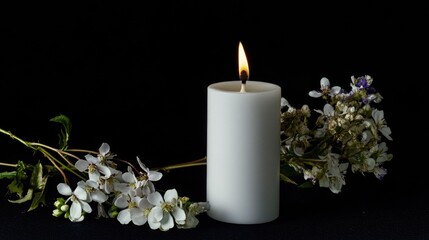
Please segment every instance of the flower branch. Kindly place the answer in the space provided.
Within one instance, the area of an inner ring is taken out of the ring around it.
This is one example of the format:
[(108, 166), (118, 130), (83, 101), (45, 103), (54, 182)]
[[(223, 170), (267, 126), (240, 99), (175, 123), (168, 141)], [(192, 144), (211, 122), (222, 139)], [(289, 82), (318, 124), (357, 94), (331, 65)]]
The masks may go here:
[[(71, 126), (70, 120), (65, 115), (59, 115), (50, 120), (59, 123), (63, 126), (59, 136), (59, 144), (57, 148), (42, 143), (26, 141), (0, 128), (0, 133), (7, 135), (35, 152), (41, 153), (48, 162), (25, 163), (19, 160), (16, 164), (0, 162), (0, 167), (14, 168), (15, 171), (0, 172), (0, 179), (12, 180), (7, 189), (15, 199), (8, 199), (13, 203), (22, 203), (32, 201), (29, 211), (34, 210), (45, 202), (45, 191), (47, 179), (59, 173), (64, 180), (56, 186), (58, 193), (62, 195), (54, 203), (53, 216), (63, 217), (73, 222), (80, 222), (97, 207), (98, 217), (115, 218), (122, 224), (148, 225), (152, 229), (167, 231), (175, 226), (180, 229), (193, 228), (199, 223), (196, 216), (209, 210), (210, 206), (208, 202), (192, 202), (188, 197), (179, 195), (177, 189), (157, 190), (154, 183), (160, 180), (164, 173), (176, 169), (207, 165), (207, 157), (187, 162), (150, 169), (137, 157), (135, 161), (121, 159), (111, 152), (109, 144), (103, 142), (97, 151), (82, 149), (69, 149), (68, 142), (70, 138)], [(325, 187), (334, 193), (339, 193), (346, 182), (345, 177), (348, 172), (371, 173), (380, 180), (388, 173), (384, 164), (392, 159), (393, 155), (389, 153), (385, 140), (392, 141), (391, 132), (384, 117), (384, 112), (370, 105), (382, 101), (382, 96), (372, 86), (373, 78), (367, 75), (357, 78), (351, 77), (351, 90), (347, 91), (338, 86), (331, 87), (328, 78), (320, 79), (320, 90), (309, 91), (309, 96), (323, 100), (323, 108), (310, 110), (308, 104), (298, 108), (293, 107), (285, 98), (281, 98), (280, 121), (280, 181), (301, 186), (314, 186)], [(77, 182), (71, 181), (69, 174), (77, 178)], [(319, 116), (311, 116), (314, 111)]]

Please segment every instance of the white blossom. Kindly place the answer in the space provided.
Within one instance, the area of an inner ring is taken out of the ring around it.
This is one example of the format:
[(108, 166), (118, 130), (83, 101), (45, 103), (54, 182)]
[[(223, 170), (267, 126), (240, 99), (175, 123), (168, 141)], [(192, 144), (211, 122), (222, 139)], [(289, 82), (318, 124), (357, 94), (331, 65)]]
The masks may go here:
[(66, 200), (66, 204), (69, 201), (73, 201), (69, 210), (70, 212), (69, 219), (73, 222), (79, 222), (83, 220), (84, 218), (84, 212), (89, 213), (93, 212), (90, 206), (87, 201), (88, 197), (87, 193), (84, 189), (79, 186), (73, 191), (71, 190), (70, 186), (64, 183), (60, 183), (57, 185), (57, 189), (59, 193), (65, 196), (69, 196), (70, 197)]

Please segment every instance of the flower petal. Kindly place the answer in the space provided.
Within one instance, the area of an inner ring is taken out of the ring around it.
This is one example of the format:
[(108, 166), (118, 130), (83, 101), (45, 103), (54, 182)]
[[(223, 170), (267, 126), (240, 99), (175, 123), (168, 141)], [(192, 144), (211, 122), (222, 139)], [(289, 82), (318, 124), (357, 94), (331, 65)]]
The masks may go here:
[(335, 95), (339, 93), (340, 93), (341, 89), (341, 87), (337, 86), (335, 86), (331, 88), (330, 93), (331, 95)]
[(147, 174), (149, 170), (148, 169), (145, 165), (140, 159), (139, 157), (136, 157), (138, 163), (141, 168), (142, 168)]
[(130, 183), (135, 183), (135, 179), (136, 180), (134, 175), (133, 174), (129, 172), (125, 172), (122, 176), (122, 178), (125, 182)]
[(178, 199), (178, 194), (176, 189), (170, 189), (166, 191), (164, 195), (164, 198), (166, 202), (172, 202)]
[(89, 163), (94, 164), (99, 164), (100, 162), (101, 161), (97, 158), (89, 154), (85, 155), (85, 158)]
[(91, 213), (92, 211), (92, 209), (88, 203), (84, 201), (80, 201), (81, 206), (83, 211), (87, 213)]
[(163, 175), (162, 173), (155, 171), (149, 171), (149, 175), (148, 173), (149, 179), (151, 181), (157, 181), (161, 179)]
[(75, 164), (75, 167), (81, 172), (82, 172), (88, 169), (89, 165), (89, 162), (88, 161), (79, 159)]
[(317, 91), (314, 90), (309, 92), (309, 96), (316, 98), (318, 98), (322, 96), (322, 93), (321, 93)]
[(76, 220), (80, 218), (82, 214), (82, 208), (79, 202), (77, 201), (73, 201), (70, 208), (70, 217), (69, 217), (72, 221)]
[(73, 194), (79, 199), (82, 200), (86, 200), (88, 196), (86, 195), (88, 194), (83, 188), (79, 187), (78, 187), (74, 190)]
[(108, 197), (105, 193), (100, 190), (95, 190), (91, 195), (93, 201), (100, 203), (101, 203), (105, 202), (108, 198)]
[(324, 111), (324, 115), (329, 116), (334, 116), (335, 112), (334, 107), (329, 104), (325, 104), (324, 106), (323, 113)]
[(97, 167), (100, 171), (101, 172), (103, 173), (106, 178), (109, 178), (111, 174), (110, 168), (106, 166), (98, 164)]
[(141, 209), (137, 208), (131, 208), (130, 211), (131, 219), (134, 224), (139, 226), (143, 225), (147, 222), (147, 218), (144, 216), (144, 212)]
[(321, 89), (329, 88), (330, 86), (330, 80), (329, 82), (328, 78), (324, 77), (320, 80)]
[(161, 222), (159, 223), (161, 223), (160, 230), (165, 231), (166, 231), (174, 227), (174, 222), (173, 218), (169, 213), (165, 213), (163, 218)]
[(148, 216), (148, 220), (152, 222), (160, 222), (164, 216), (164, 212), (162, 208), (158, 206), (154, 206), (156, 207), (152, 208)]
[(164, 202), (164, 201), (160, 193), (158, 192), (154, 192), (150, 194), (147, 198), (150, 203), (154, 205), (159, 205)]
[(122, 194), (118, 196), (113, 204), (119, 208), (126, 208), (128, 206), (128, 202), (129, 198), (127, 197), (125, 196), (127, 195)]
[(57, 186), (57, 189), (59, 193), (63, 195), (68, 196), (72, 195), (72, 191), (70, 187), (70, 186), (66, 185), (68, 184), (63, 183), (59, 183)]
[(392, 141), (393, 140), (391, 136), (390, 138), (391, 130), (389, 127), (384, 126), (379, 129), (379, 130), (387, 139)]
[(122, 224), (128, 224), (131, 220), (130, 214), (130, 210), (129, 209), (125, 209), (121, 211), (120, 211), (117, 217), (117, 220)]
[(176, 223), (180, 224), (184, 224), (186, 219), (186, 214), (184, 210), (181, 208), (177, 207), (173, 209), (172, 214), (176, 222)]
[(110, 148), (109, 144), (105, 143), (102, 143), (102, 144), (99, 149), (99, 153), (103, 156), (105, 156), (110, 152)]

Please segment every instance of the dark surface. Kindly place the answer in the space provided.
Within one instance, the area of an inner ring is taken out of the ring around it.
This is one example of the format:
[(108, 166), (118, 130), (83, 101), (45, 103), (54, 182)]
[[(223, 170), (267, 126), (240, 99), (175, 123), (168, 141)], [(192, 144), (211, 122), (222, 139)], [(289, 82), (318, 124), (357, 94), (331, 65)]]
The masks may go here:
[[(72, 239), (140, 237), (178, 239), (245, 239), (250, 237), (276, 239), (429, 239), (429, 212), (427, 192), (427, 153), (425, 144), (427, 124), (422, 117), (426, 111), (425, 89), (426, 81), (423, 71), (426, 67), (425, 24), (428, 12), (419, 6), (387, 5), (380, 6), (364, 3), (345, 5), (324, 4), (295, 6), (285, 4), (281, 7), (265, 3), (232, 2), (228, 4), (192, 3), (151, 3), (139, 5), (88, 4), (76, 5), (1, 5), (0, 10), (0, 103), (1, 107), (0, 126), (27, 140), (56, 145), (59, 126), (48, 121), (52, 117), (62, 113), (72, 118), (73, 128), (70, 145), (75, 148), (98, 149), (102, 142), (109, 143), (113, 152), (125, 159), (133, 159), (138, 155), (150, 168), (193, 160), (205, 156), (206, 142), (206, 89), (210, 83), (238, 79), (237, 54), (238, 41), (242, 41), (250, 64), (250, 79), (275, 83), (282, 87), (282, 94), (295, 107), (308, 102), (314, 108), (321, 108), (321, 103), (308, 98), (308, 91), (318, 89), (320, 77), (328, 77), (333, 84), (348, 88), (351, 76), (372, 75), (375, 86), (385, 99), (379, 104), (392, 131), (393, 142), (387, 142), (394, 159), (386, 165), (388, 173), (382, 182), (372, 176), (348, 175), (343, 191), (335, 196), (326, 189), (300, 189), (283, 183), (281, 191), (281, 215), (276, 221), (258, 225), (239, 225), (220, 223), (202, 214), (197, 228), (189, 230), (152, 231), (148, 226), (121, 225), (115, 220), (89, 218), (80, 224), (52, 217), (50, 206), (26, 213), (27, 206), (8, 203), (4, 197), (6, 193), (5, 182), (0, 182), (0, 238), (5, 239)], [(195, 201), (205, 201), (205, 166), (171, 171), (161, 180), (160, 187), (174, 187)], [(30, 150), (7, 137), (0, 136), (1, 162), (32, 159)], [(52, 202), (58, 196), (52, 193), (47, 200)], [(50, 182), (50, 188), (55, 188), (56, 183)]]

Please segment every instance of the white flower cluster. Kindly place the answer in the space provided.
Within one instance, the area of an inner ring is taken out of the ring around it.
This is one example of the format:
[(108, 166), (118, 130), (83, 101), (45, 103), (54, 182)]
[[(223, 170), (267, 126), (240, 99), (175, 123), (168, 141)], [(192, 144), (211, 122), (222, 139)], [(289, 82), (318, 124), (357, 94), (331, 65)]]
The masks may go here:
[[(57, 188), (59, 193), (68, 197), (65, 201), (63, 198), (58, 198), (54, 205), (56, 208), (53, 212), (54, 216), (63, 216), (74, 222), (79, 222), (84, 220), (86, 214), (92, 213), (92, 209), (89, 203), (96, 202), (99, 216), (115, 218), (122, 224), (132, 223), (139, 226), (148, 223), (151, 229), (166, 231), (174, 227), (176, 223), (178, 228), (195, 228), (199, 222), (195, 215), (208, 211), (210, 205), (206, 202), (190, 202), (188, 197), (179, 197), (178, 193), (176, 189), (170, 189), (166, 191), (163, 196), (155, 189), (153, 182), (160, 180), (163, 174), (157, 171), (153, 171), (146, 167), (141, 160), (137, 157), (137, 162), (142, 170), (141, 172), (129, 165), (126, 173), (117, 170), (117, 165), (111, 160), (116, 156), (110, 153), (110, 147), (107, 143), (103, 143), (99, 149), (99, 153), (96, 157), (90, 154), (85, 155), (85, 159), (81, 159), (76, 162), (75, 166), (80, 172), (84, 172), (88, 174), (88, 179), (79, 181), (73, 191), (70, 186), (65, 183), (58, 184)], [(105, 205), (109, 205), (108, 214), (105, 210)]]
[(283, 162), (283, 179), (296, 184), (287, 174), (287, 168), (292, 167), (295, 171), (303, 174), (304, 178), (314, 184), (318, 182), (320, 187), (327, 187), (334, 193), (339, 193), (345, 183), (345, 176), (350, 165), (352, 172), (372, 173), (380, 180), (388, 172), (382, 165), (393, 158), (392, 154), (387, 153), (388, 148), (382, 137), (388, 140), (392, 141), (390, 128), (387, 126), (383, 111), (372, 107), (371, 103), (379, 103), (383, 98), (371, 85), (373, 81), (371, 76), (367, 75), (357, 78), (352, 75), (351, 91), (346, 91), (338, 86), (331, 87), (328, 79), (323, 77), (320, 81), (320, 90), (309, 91), (309, 96), (316, 98), (323, 98), (326, 102), (322, 110), (315, 109), (314, 111), (320, 114), (312, 127), (308, 125), (312, 113), (306, 104), (300, 109), (293, 108), (284, 97), (281, 104), (282, 108), (288, 107), (287, 111), (282, 111), (281, 122), (282, 135), (281, 158)]

